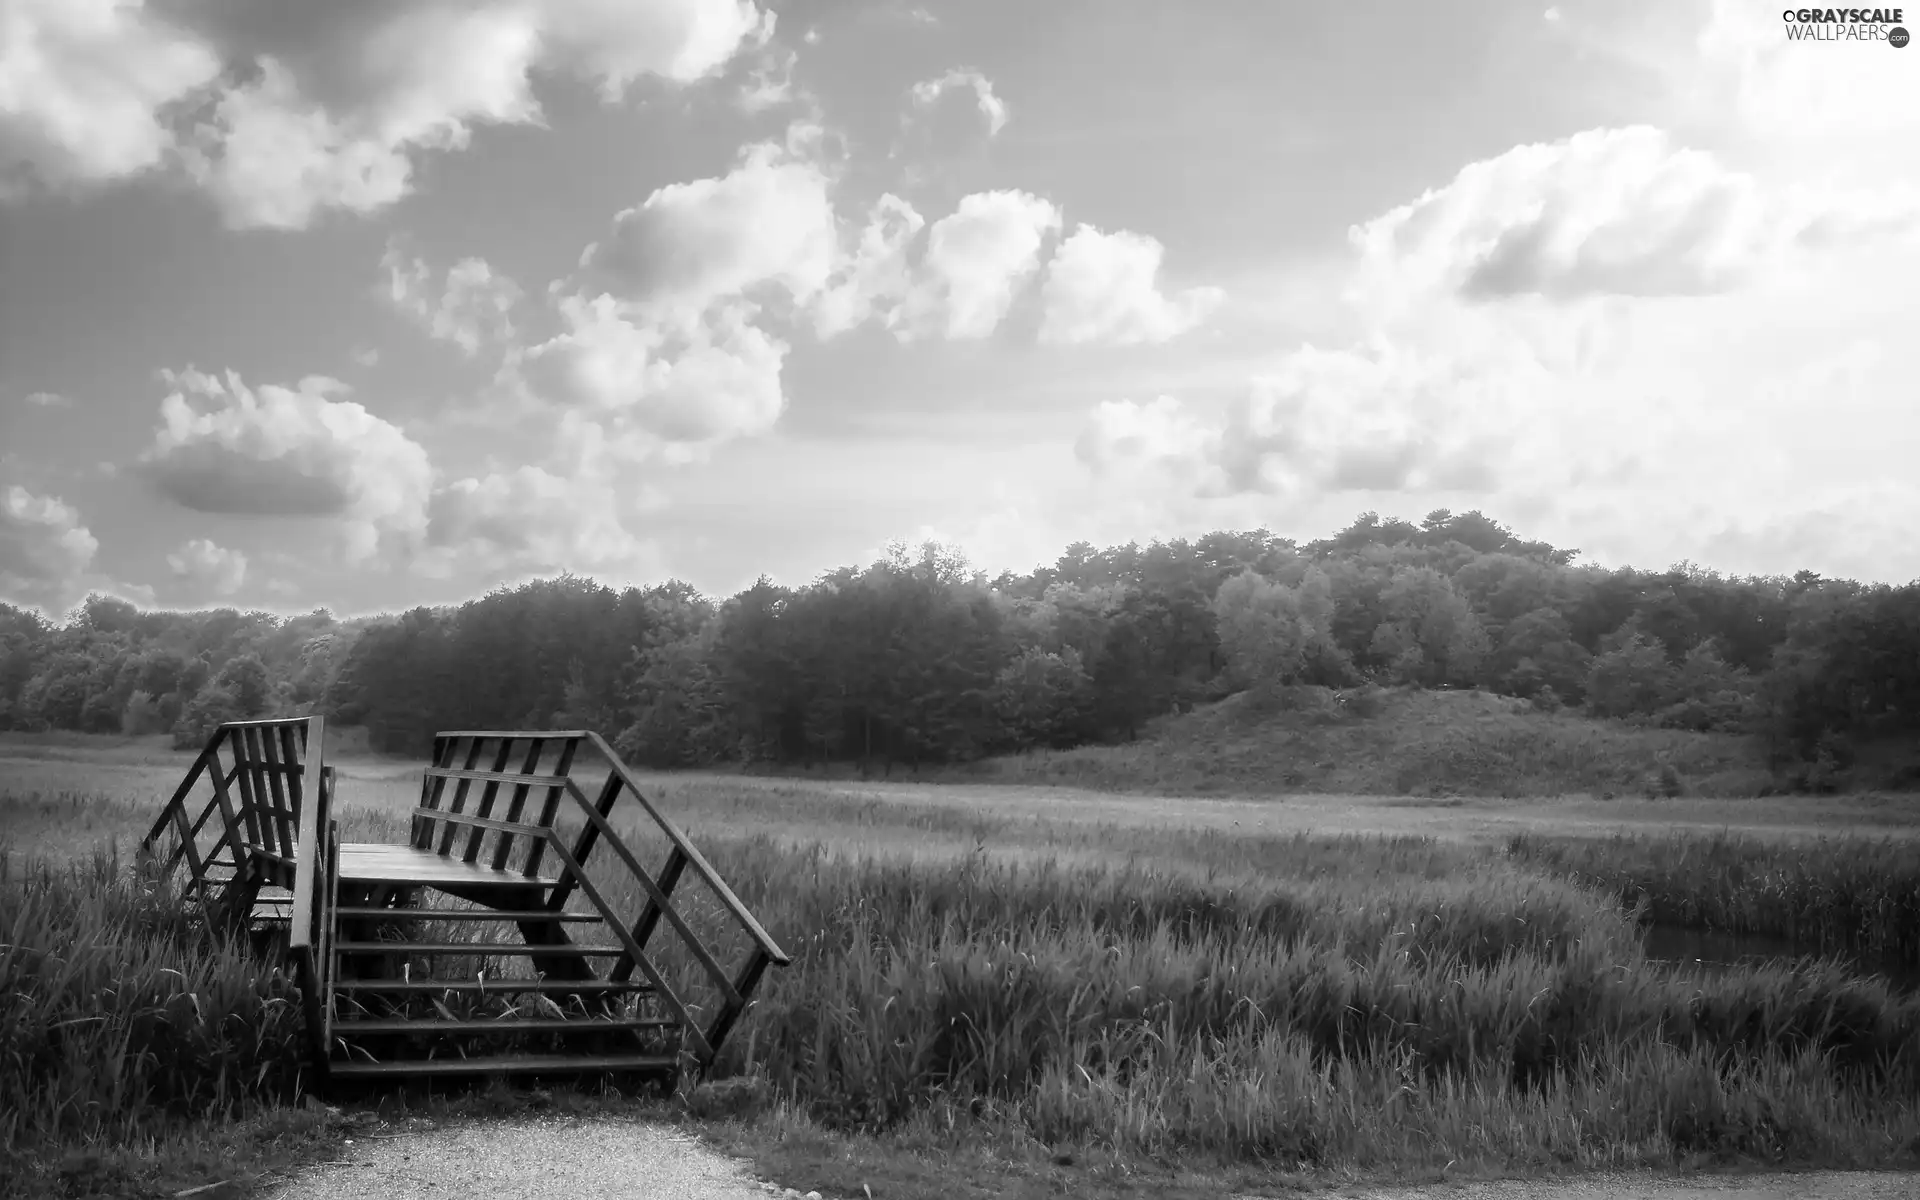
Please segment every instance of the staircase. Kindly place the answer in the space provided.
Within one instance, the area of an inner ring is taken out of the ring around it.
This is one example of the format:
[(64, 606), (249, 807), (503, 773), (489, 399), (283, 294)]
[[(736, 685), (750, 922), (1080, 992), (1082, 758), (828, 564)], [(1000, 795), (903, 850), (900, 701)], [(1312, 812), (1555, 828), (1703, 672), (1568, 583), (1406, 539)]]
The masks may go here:
[[(591, 732), (458, 732), (438, 734), (404, 843), (340, 843), (331, 813), (333, 773), (322, 765), (324, 725), (315, 718), (222, 726), (146, 840), (163, 873), (186, 866), (185, 893), (213, 919), (256, 929), (256, 946), (278, 940), (300, 983), (317, 1083), (440, 1076), (703, 1073), (747, 1008), (766, 969), (789, 960), (681, 832), (646, 798), (607, 743)], [(188, 797), (203, 778), (215, 793), (194, 821)], [(665, 857), (650, 872), (635, 849), (646, 844)], [(307, 804), (304, 782), (318, 777), (317, 804)], [(614, 824), (623, 800), (629, 820)]]

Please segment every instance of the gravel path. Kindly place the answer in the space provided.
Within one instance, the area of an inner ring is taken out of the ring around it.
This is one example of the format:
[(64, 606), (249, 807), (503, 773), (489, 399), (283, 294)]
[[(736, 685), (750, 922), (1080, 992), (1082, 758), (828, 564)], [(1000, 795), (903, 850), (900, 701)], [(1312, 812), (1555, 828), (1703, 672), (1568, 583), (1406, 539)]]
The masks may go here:
[[(555, 1116), (353, 1136), (337, 1160), (308, 1169), (299, 1179), (265, 1190), (266, 1200), (465, 1200), (488, 1196), (502, 1200), (757, 1200), (801, 1194), (754, 1180), (743, 1163), (712, 1151), (691, 1136), (655, 1123)], [(1575, 1179), (1458, 1183), (1413, 1187), (1350, 1186), (1326, 1191), (1327, 1200), (1920, 1200), (1920, 1173), (1815, 1172), (1799, 1174), (1697, 1177), (1683, 1181), (1646, 1174), (1588, 1176)]]
[(690, 1136), (664, 1126), (635, 1122), (555, 1118), (467, 1124), (412, 1133), (355, 1136), (338, 1161), (313, 1168), (291, 1183), (264, 1192), (268, 1200), (472, 1200), (767, 1200), (769, 1188), (753, 1179), (742, 1164), (707, 1149)]

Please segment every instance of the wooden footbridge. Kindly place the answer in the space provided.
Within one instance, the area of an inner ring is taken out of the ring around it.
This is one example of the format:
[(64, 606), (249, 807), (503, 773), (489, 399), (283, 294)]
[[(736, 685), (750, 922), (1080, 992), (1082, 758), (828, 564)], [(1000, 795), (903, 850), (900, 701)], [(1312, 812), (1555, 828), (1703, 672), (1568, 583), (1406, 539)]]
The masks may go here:
[[(146, 860), (208, 921), (252, 933), (257, 950), (285, 956), (301, 995), (316, 1091), (341, 1080), (454, 1075), (704, 1073), (748, 1006), (767, 968), (789, 959), (678, 828), (640, 791), (628, 769), (597, 734), (586, 732), (441, 732), (401, 837), (398, 817), (374, 811), (351, 818), (395, 826), (390, 842), (341, 842), (334, 812), (335, 770), (325, 764), (323, 717), (230, 722), (215, 732), (144, 841)], [(665, 855), (652, 870), (640, 858), (648, 849)]]

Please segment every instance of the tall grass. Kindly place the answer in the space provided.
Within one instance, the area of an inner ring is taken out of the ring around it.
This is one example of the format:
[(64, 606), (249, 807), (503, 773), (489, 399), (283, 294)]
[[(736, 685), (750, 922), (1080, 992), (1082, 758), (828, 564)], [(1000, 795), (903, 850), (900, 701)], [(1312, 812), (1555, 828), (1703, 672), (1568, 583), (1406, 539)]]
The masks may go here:
[(128, 1136), (155, 1118), (231, 1115), (263, 1099), (293, 1096), (304, 1052), (303, 1033), (292, 983), (248, 954), (246, 946), (210, 936), (184, 918), (175, 893), (150, 886), (107, 849), (68, 864), (21, 857), (0, 845), (0, 1144), (14, 1146)]
[[(835, 1127), (904, 1133), (981, 1122), (1030, 1138), (1118, 1151), (1339, 1168), (1656, 1164), (1694, 1153), (1858, 1165), (1911, 1161), (1920, 1151), (1920, 1002), (1829, 964), (1740, 969), (1693, 979), (1647, 966), (1630, 906), (1553, 861), (1413, 838), (1225, 838), (1217, 834), (1035, 827), (874, 808), (869, 817), (929, 822), (925, 836), (975, 844), (946, 854), (869, 853), (856, 840), (741, 833), (711, 811), (691, 830), (708, 857), (795, 959), (766, 978), (757, 1007), (727, 1044), (718, 1072), (763, 1074), (816, 1121)], [(161, 893), (104, 853), (68, 866), (0, 858), (0, 1133), (13, 1143), (127, 1132), (165, 1114), (225, 1114), (295, 1093), (303, 1041), (291, 983), (241, 948), (196, 932)], [(348, 837), (397, 837), (403, 822), (388, 813), (352, 813)], [(617, 906), (638, 911), (639, 889), (604, 864), (597, 873)]]
[(1643, 905), (1651, 921), (1703, 930), (1776, 936), (1910, 967), (1920, 967), (1920, 847), (1894, 839), (1830, 838), (1801, 842), (1787, 848), (1751, 836), (1722, 832), (1715, 834), (1635, 834), (1586, 839), (1519, 834), (1508, 839), (1508, 852), (1515, 860), (1551, 870), (1632, 905)]
[(762, 1071), (829, 1124), (888, 1129), (943, 1111), (995, 1111), (1040, 1138), (1099, 1143), (1128, 1151), (1347, 1164), (1569, 1154), (1579, 1162), (1658, 1161), (1689, 1151), (1880, 1161), (1920, 1144), (1920, 1002), (1827, 966), (1739, 970), (1705, 980), (1645, 969), (1627, 910), (1571, 883), (1489, 866), (1456, 878), (1380, 884), (1362, 840), (1318, 847), (1327, 862), (1354, 866), (1306, 883), (1217, 878), (1140, 867), (1102, 870), (989, 861), (897, 864), (750, 839), (709, 839), (708, 854), (755, 908), (776, 915), (796, 964), (775, 977), (744, 1037), (728, 1044), (727, 1069)]

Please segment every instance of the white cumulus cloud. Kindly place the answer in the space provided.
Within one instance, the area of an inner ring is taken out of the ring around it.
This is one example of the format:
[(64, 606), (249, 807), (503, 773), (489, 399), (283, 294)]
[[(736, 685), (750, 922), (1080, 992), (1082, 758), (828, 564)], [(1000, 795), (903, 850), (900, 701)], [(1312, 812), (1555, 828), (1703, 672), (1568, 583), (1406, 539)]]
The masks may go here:
[(906, 302), (899, 332), (906, 339), (939, 334), (951, 339), (972, 339), (990, 336), (1010, 310), (1020, 287), (1037, 272), (1043, 241), (1061, 227), (1061, 211), (1046, 199), (1015, 189), (965, 195), (952, 213), (932, 225), (916, 283)]
[(166, 560), (174, 576), (195, 586), (223, 596), (232, 595), (241, 587), (246, 577), (248, 562), (245, 554), (237, 550), (221, 547), (210, 539), (196, 538), (186, 542), (176, 552), (168, 554)]
[(825, 285), (834, 262), (836, 230), (828, 179), (818, 166), (771, 142), (748, 147), (736, 168), (724, 176), (667, 185), (654, 191), (639, 205), (617, 214), (610, 236), (588, 247), (580, 262), (588, 282), (650, 315), (685, 318), (704, 311), (718, 301), (742, 296), (763, 285), (778, 285), (797, 302), (806, 302)]
[(1555, 143), (1524, 145), (1463, 168), (1452, 181), (1351, 231), (1362, 258), (1362, 289), (1383, 297), (1450, 294), (1474, 301), (1528, 295), (1561, 301), (1608, 295), (1649, 297), (1711, 294), (1743, 286), (1798, 247), (1847, 241), (1917, 228), (1920, 198), (1914, 194), (1849, 194), (1763, 186), (1754, 176), (1728, 168), (1707, 152), (1676, 146), (1663, 130), (1639, 126), (1586, 131)]
[(19, 186), (25, 175), (57, 188), (116, 181), (160, 165), (175, 141), (160, 110), (215, 80), (221, 66), (217, 52), (194, 35), (154, 13), (141, 0), (5, 0), (0, 3), (0, 195)]
[(623, 437), (623, 443), (641, 457), (657, 452), (670, 460), (688, 461), (718, 443), (771, 430), (786, 405), (779, 374), (788, 346), (748, 321), (748, 312), (738, 305), (717, 307), (695, 321), (670, 324), (637, 322), (611, 297), (603, 294), (590, 300), (566, 296), (560, 306), (568, 331), (528, 352), (523, 368), (539, 392), (589, 411)]
[[(463, 149), (480, 125), (537, 123), (543, 113), (533, 85), (542, 74), (589, 82), (606, 102), (618, 101), (642, 75), (684, 84), (710, 76), (744, 47), (765, 44), (773, 19), (748, 0), (483, 0), (455, 5), (433, 0), (399, 0), (390, 4), (318, 4), (281, 0), (255, 4), (179, 6), (165, 22), (136, 0), (7, 0), (0, 23), (0, 156), (53, 183), (121, 178), (156, 165), (177, 147), (190, 177), (206, 189), (234, 227), (302, 228), (327, 209), (369, 213), (408, 194), (420, 153)], [(175, 131), (168, 105), (202, 98), (188, 128)]]
[(361, 562), (384, 549), (405, 550), (424, 532), (433, 474), (426, 451), (397, 428), (353, 401), (332, 398), (347, 390), (344, 383), (318, 376), (305, 378), (292, 388), (270, 385), (249, 389), (235, 372), (218, 379), (190, 368), (161, 374), (174, 390), (161, 402), (161, 425), (141, 461), (142, 470), (161, 493), (194, 511), (265, 516), (325, 517), (339, 520), (347, 558)]
[(1101, 343), (1121, 345), (1165, 342), (1194, 328), (1211, 315), (1225, 297), (1220, 288), (1195, 287), (1169, 297), (1161, 291), (1158, 280), (1165, 249), (1156, 238), (1122, 230), (1107, 234), (1083, 223), (1055, 249), (1042, 289), (1044, 315), (1039, 334), (1040, 341), (1063, 344)]
[(1010, 117), (1005, 102), (995, 94), (991, 81), (980, 71), (968, 67), (948, 71), (943, 75), (914, 84), (911, 93), (915, 107), (922, 110), (932, 108), (948, 92), (964, 89), (972, 91), (975, 104), (981, 116), (987, 123), (989, 136), (998, 136)]
[(451, 267), (437, 288), (431, 267), (422, 259), (406, 254), (397, 241), (390, 239), (381, 262), (388, 276), (388, 297), (398, 310), (408, 315), (433, 337), (454, 344), (471, 358), (484, 347), (503, 345), (515, 334), (511, 315), (523, 295), (514, 281), (496, 272), (484, 259), (468, 257)]
[(36, 494), (17, 484), (0, 491), (0, 597), (57, 615), (81, 597), (85, 578), (98, 548), (98, 541), (82, 521), (77, 510), (56, 497)]

